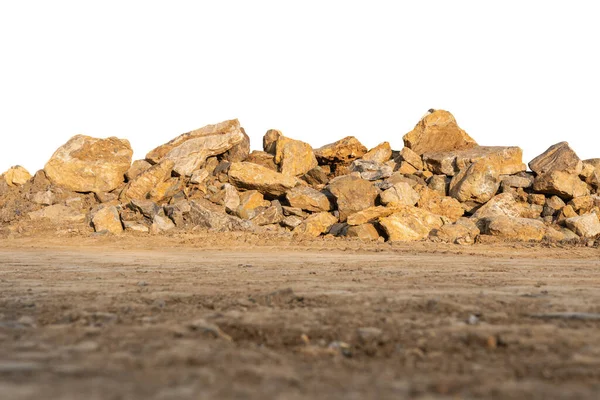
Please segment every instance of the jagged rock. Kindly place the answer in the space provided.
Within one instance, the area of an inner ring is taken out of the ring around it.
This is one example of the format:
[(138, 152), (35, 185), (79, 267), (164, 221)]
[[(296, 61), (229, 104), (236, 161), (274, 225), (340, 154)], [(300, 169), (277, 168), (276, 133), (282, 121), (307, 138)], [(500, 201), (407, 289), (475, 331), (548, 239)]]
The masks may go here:
[(189, 221), (192, 225), (210, 229), (211, 230), (219, 232), (230, 231), (255, 231), (255, 226), (252, 222), (243, 220), (241, 219), (227, 214), (214, 211), (194, 199), (190, 203), (190, 210), (188, 214)]
[(534, 181), (534, 177), (530, 175), (525, 174), (521, 175), (500, 175), (501, 184), (509, 187), (516, 188), (529, 188), (533, 185)]
[(312, 169), (318, 166), (312, 147), (307, 143), (280, 135), (276, 142), (275, 163), (279, 165), (280, 172), (285, 175), (300, 176), (305, 174)]
[(327, 232), (328, 235), (336, 236), (337, 237), (342, 236), (346, 236), (345, 235), (347, 231), (350, 226), (346, 223), (336, 223), (331, 226)]
[(112, 137), (105, 139), (99, 139), (81, 135), (76, 135), (63, 145), (57, 149), (45, 166), (44, 170), (51, 183), (75, 192), (108, 192), (120, 187), (124, 180), (124, 175), (130, 167), (133, 152), (128, 141)]
[(421, 156), (409, 148), (405, 146), (400, 152), (400, 156), (402, 160), (412, 166), (416, 170), (423, 170), (424, 164)]
[(532, 205), (535, 205), (544, 206), (546, 202), (546, 198), (545, 195), (541, 194), (536, 194), (532, 193), (527, 195), (527, 202)]
[(304, 219), (309, 215), (301, 209), (302, 208), (287, 206), (282, 206), (284, 213), (284, 215), (288, 216), (292, 215), (300, 217)]
[(44, 190), (46, 191), (41, 191), (37, 192), (31, 197), (31, 201), (34, 203), (47, 206), (51, 205), (56, 203), (56, 197), (54, 193), (50, 190)]
[(572, 206), (570, 205), (565, 205), (560, 211), (556, 219), (556, 223), (560, 224), (564, 224), (566, 220), (570, 218), (577, 217), (578, 215), (574, 210)]
[(543, 222), (534, 219), (503, 216), (497, 216), (495, 217), (485, 218), (482, 231), (482, 233), (508, 240), (521, 241), (540, 241), (545, 237), (546, 228)]
[(285, 216), (281, 223), (284, 226), (293, 229), (300, 225), (304, 220), (304, 219), (298, 216), (294, 215)]
[(255, 164), (260, 165), (270, 170), (278, 171), (278, 167), (274, 160), (274, 155), (261, 151), (252, 151), (246, 160), (246, 162)]
[(420, 197), (418, 193), (407, 183), (402, 181), (394, 184), (388, 189), (382, 192), (380, 196), (380, 200), (382, 204), (390, 206), (399, 205), (403, 205), (414, 206), (418, 201)]
[(125, 174), (125, 177), (127, 182), (131, 181), (145, 171), (149, 169), (152, 165), (153, 164), (151, 164), (145, 160), (134, 160), (130, 167)]
[(323, 193), (310, 187), (302, 186), (297, 186), (286, 193), (286, 198), (289, 202), (290, 206), (313, 212), (329, 211), (331, 208), (331, 204), (329, 198)]
[(31, 174), (23, 167), (18, 165), (16, 166), (10, 167), (7, 171), (2, 174), (3, 177), (8, 186), (19, 186), (24, 184), (32, 178)]
[(283, 135), (280, 131), (273, 129), (269, 129), (263, 137), (263, 148), (264, 152), (270, 154), (274, 156), (276, 154), (277, 140)]
[(134, 221), (123, 221), (124, 230), (130, 232), (146, 233), (149, 232), (149, 229), (145, 224)]
[(586, 238), (593, 238), (600, 235), (600, 221), (596, 213), (589, 214), (568, 218), (565, 220), (566, 226), (576, 233), (579, 236)]
[(435, 174), (443, 174), (448, 176), (452, 176), (469, 167), (473, 163), (483, 160), (487, 163), (494, 165), (500, 175), (510, 175), (525, 171), (526, 167), (522, 160), (522, 150), (518, 147), (484, 146), (478, 146), (471, 149), (428, 153), (423, 154), (423, 161), (427, 169)]
[(493, 164), (481, 160), (472, 164), (468, 167), (454, 176), (450, 184), (449, 192), (450, 196), (455, 198), (461, 202), (472, 201), (479, 203), (485, 203), (495, 195), (499, 188), (500, 183), (498, 171)]
[(438, 193), (442, 196), (447, 196), (450, 182), (450, 179), (444, 175), (433, 175), (428, 182), (428, 187), (432, 190), (436, 191)]
[(595, 159), (590, 159), (583, 162), (584, 166), (588, 166), (589, 173), (584, 176), (585, 182), (598, 191), (600, 188), (600, 158)]
[(421, 178), (415, 175), (405, 175), (399, 172), (395, 172), (391, 177), (386, 180), (386, 182), (392, 185), (400, 182), (404, 182), (409, 184), (413, 189), (418, 185), (427, 186), (426, 182)]
[(284, 194), (290, 189), (296, 186), (297, 182), (296, 178), (292, 176), (282, 174), (271, 170), (259, 165), (248, 162), (232, 163), (229, 170), (229, 178), (232, 184), (239, 188), (257, 190), (264, 194), (268, 194), (272, 196), (280, 196)]
[(163, 207), (165, 213), (174, 223), (177, 227), (181, 227), (185, 225), (185, 216), (190, 212), (191, 208), (190, 203), (186, 200), (181, 200), (171, 204)]
[(430, 110), (419, 122), (412, 131), (403, 136), (404, 145), (412, 150), (419, 155), (430, 152), (436, 152), (458, 150), (470, 148), (477, 146), (477, 144), (465, 131), (460, 128), (452, 114), (443, 110)]
[(380, 218), (379, 222), (388, 236), (388, 241), (413, 241), (425, 239), (433, 229), (439, 229), (444, 223), (442, 217), (425, 210), (409, 206), (405, 206), (400, 210), (393, 214), (387, 217)]
[(247, 220), (254, 218), (258, 212), (265, 208), (270, 206), (270, 202), (264, 199), (264, 196), (259, 192), (255, 190), (251, 190), (240, 193), (239, 197), (240, 203), (236, 211), (236, 215), (241, 218)]
[(118, 210), (115, 206), (107, 206), (100, 209), (93, 215), (92, 219), (92, 223), (96, 232), (107, 231), (113, 234), (117, 234), (122, 233), (123, 229)]
[(455, 223), (444, 225), (438, 229), (432, 230), (429, 236), (430, 240), (463, 245), (474, 244), (475, 240), (480, 233), (480, 231), (476, 225), (470, 219), (462, 217), (458, 219)]
[(28, 214), (31, 220), (39, 220), (46, 219), (51, 221), (56, 224), (66, 223), (64, 222), (75, 223), (84, 222), (86, 218), (85, 214), (71, 207), (60, 204), (55, 204), (41, 209), (37, 211), (31, 212)]
[(380, 164), (374, 161), (369, 161), (360, 159), (352, 162), (349, 168), (351, 172), (359, 172), (362, 179), (368, 180), (370, 181), (388, 178), (393, 174), (393, 168), (389, 166), (384, 164)]
[(223, 196), (223, 204), (228, 212), (232, 213), (236, 212), (240, 204), (240, 197), (238, 191), (230, 184), (227, 183), (223, 185), (224, 198)]
[(133, 199), (146, 199), (150, 192), (157, 186), (169, 178), (175, 162), (171, 160), (166, 160), (153, 166), (136, 177), (127, 184), (120, 197), (122, 200)]
[(153, 234), (157, 234), (171, 230), (175, 228), (176, 226), (172, 220), (165, 216), (155, 215), (152, 224), (149, 231)]
[(348, 163), (367, 154), (367, 148), (363, 145), (354, 136), (349, 136), (315, 150), (315, 155), (320, 164)]
[(335, 198), (340, 215), (340, 221), (344, 223), (349, 215), (375, 205), (375, 200), (379, 194), (379, 190), (373, 186), (370, 182), (355, 176), (348, 175), (336, 178), (329, 183), (328, 188)]
[(195, 184), (200, 184), (206, 181), (207, 178), (211, 175), (206, 169), (202, 168), (193, 172), (190, 179), (190, 183)]
[(172, 198), (177, 193), (184, 189), (184, 183), (180, 178), (176, 177), (171, 177), (162, 182), (158, 183), (148, 194), (147, 197), (152, 200), (156, 202), (160, 202)]
[(140, 213), (144, 216), (151, 220), (161, 211), (161, 207), (157, 205), (157, 204), (150, 200), (140, 199), (134, 199), (129, 202), (129, 208)]
[(580, 179), (578, 175), (563, 171), (557, 170), (553, 170), (542, 175), (536, 176), (533, 187), (534, 191), (547, 194), (556, 195), (564, 199), (569, 199), (575, 197), (585, 196), (590, 194), (587, 184)]
[(476, 220), (484, 218), (490, 218), (500, 216), (504, 216), (526, 218), (534, 218), (539, 217), (544, 207), (529, 204), (527, 203), (518, 201), (513, 193), (506, 192), (495, 196), (482, 206), (474, 213), (472, 218)]
[(398, 211), (400, 209), (397, 207), (393, 207), (373, 206), (375, 207), (370, 207), (352, 214), (348, 216), (347, 221), (346, 221), (348, 225), (353, 226), (365, 224), (372, 221), (378, 220), (379, 218), (388, 216)]
[(454, 222), (464, 215), (465, 211), (460, 202), (451, 197), (441, 195), (437, 192), (432, 190), (427, 187), (420, 187), (418, 192), (419, 198), (417, 203), (417, 207), (428, 211), (434, 214), (447, 217), (450, 221)]
[(551, 197), (546, 199), (542, 215), (543, 217), (556, 215), (566, 204), (560, 197), (556, 196)]
[(569, 146), (567, 142), (560, 142), (550, 147), (543, 153), (532, 160), (529, 164), (529, 168), (538, 175), (543, 175), (553, 171), (560, 171), (574, 175), (578, 175), (582, 171), (583, 163), (576, 154)]
[(222, 155), (222, 159), (231, 162), (240, 162), (245, 161), (248, 157), (250, 153), (250, 138), (246, 133), (243, 128), (240, 128), (243, 138), (241, 142), (235, 145), (224, 153)]
[(328, 183), (329, 179), (327, 174), (321, 166), (317, 166), (306, 173), (306, 174), (301, 177), (305, 181), (310, 185), (314, 187), (322, 187)]
[(405, 161), (401, 161), (401, 162), (397, 168), (396, 171), (403, 174), (408, 175), (415, 174), (417, 171), (417, 169), (409, 163)]
[(592, 196), (583, 196), (577, 197), (572, 199), (568, 204), (572, 206), (572, 207), (579, 215), (586, 214), (591, 211), (594, 206), (594, 200)]
[(349, 226), (345, 232), (345, 236), (357, 238), (363, 241), (373, 241), (378, 240), (380, 236), (379, 233), (374, 225), (369, 223), (353, 226)]
[(213, 125), (209, 125), (199, 129), (183, 134), (156, 148), (151, 151), (146, 155), (146, 159), (152, 163), (157, 164), (165, 160), (170, 160), (174, 162), (173, 171), (182, 176), (189, 176), (196, 170), (203, 166), (208, 157), (219, 155), (224, 153), (236, 145), (240, 144), (245, 139), (244, 134), (237, 119), (234, 119)]
[(259, 226), (269, 225), (274, 224), (278, 224), (282, 222), (284, 218), (282, 207), (278, 200), (276, 200), (271, 202), (271, 206), (267, 208), (261, 210), (252, 220), (253, 223)]
[(377, 163), (382, 164), (386, 162), (391, 159), (392, 154), (392, 150), (389, 142), (383, 142), (374, 148), (370, 150), (362, 156), (362, 159), (368, 161), (372, 161)]
[(313, 214), (306, 219), (293, 230), (294, 234), (302, 235), (306, 235), (316, 237), (323, 233), (326, 233), (332, 225), (339, 221), (337, 218), (331, 214), (327, 212), (322, 212)]

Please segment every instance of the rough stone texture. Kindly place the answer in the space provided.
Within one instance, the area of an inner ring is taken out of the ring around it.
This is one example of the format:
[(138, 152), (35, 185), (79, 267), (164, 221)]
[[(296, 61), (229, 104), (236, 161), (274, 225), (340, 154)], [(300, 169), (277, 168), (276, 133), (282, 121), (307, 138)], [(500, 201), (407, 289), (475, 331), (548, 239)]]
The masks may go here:
[(149, 232), (149, 228), (145, 225), (142, 223), (134, 221), (123, 221), (124, 230), (128, 232), (147, 233)]
[(500, 175), (512, 175), (526, 170), (526, 166), (522, 160), (522, 150), (518, 147), (484, 146), (478, 146), (470, 149), (445, 152), (435, 152), (423, 154), (423, 159), (426, 169), (436, 174), (443, 174), (449, 176), (453, 176), (470, 165), (481, 160), (494, 165)]
[(334, 179), (329, 183), (328, 188), (335, 198), (340, 215), (340, 221), (344, 222), (350, 214), (354, 213), (375, 205), (375, 201), (380, 191), (368, 181), (352, 175), (348, 175)]
[(155, 164), (159, 163), (164, 160), (170, 160), (174, 162), (173, 170), (180, 175), (189, 176), (203, 165), (208, 157), (219, 155), (224, 153), (228, 150), (242, 142), (245, 137), (238, 120), (234, 119), (213, 125), (209, 125), (199, 129), (183, 134), (160, 146), (151, 151), (146, 155), (146, 159)]
[(294, 177), (289, 175), (285, 175), (271, 170), (257, 164), (245, 162), (239, 163), (232, 163), (229, 170), (229, 176), (230, 182), (239, 188), (253, 190), (257, 190), (264, 194), (268, 194), (274, 196), (280, 196), (284, 194), (290, 189), (296, 186), (298, 180)]
[(422, 118), (412, 131), (403, 136), (404, 145), (412, 150), (419, 155), (426, 153), (458, 150), (470, 148), (477, 146), (477, 144), (465, 131), (460, 128), (451, 113), (443, 110), (433, 110)]
[(594, 198), (591, 196), (583, 196), (577, 197), (572, 199), (568, 204), (572, 206), (575, 211), (581, 215), (590, 212), (595, 205)]
[(434, 214), (447, 217), (450, 221), (454, 222), (464, 215), (465, 211), (459, 201), (451, 197), (441, 195), (437, 192), (432, 190), (427, 187), (420, 187), (418, 191), (419, 199), (417, 203), (417, 207), (428, 211)]
[(400, 156), (403, 161), (409, 164), (416, 170), (423, 170), (424, 164), (421, 156), (409, 148), (405, 146), (400, 152)]
[(371, 161), (382, 164), (388, 161), (392, 156), (392, 150), (389, 142), (383, 142), (374, 148), (370, 150), (362, 156), (362, 160)]
[(523, 218), (504, 216), (495, 216), (497, 217), (486, 218), (483, 227), (482, 233), (502, 238), (506, 240), (523, 241), (541, 241), (545, 235), (546, 229), (544, 223), (538, 220)]
[(274, 160), (274, 155), (261, 151), (252, 151), (246, 160), (246, 162), (257, 164), (274, 171), (278, 171), (278, 167)]
[(370, 181), (382, 179), (390, 177), (393, 173), (393, 168), (388, 165), (378, 163), (374, 161), (369, 161), (360, 159), (352, 162), (349, 168), (351, 172), (359, 172), (362, 179), (365, 179)]
[(223, 196), (223, 204), (228, 212), (232, 213), (236, 212), (240, 204), (240, 197), (238, 192), (235, 187), (227, 183), (223, 185), (224, 198)]
[(300, 225), (304, 220), (304, 219), (298, 216), (294, 215), (291, 215), (284, 217), (281, 223), (284, 226), (293, 229)]
[(183, 189), (184, 185), (182, 180), (177, 177), (171, 177), (162, 182), (159, 183), (148, 193), (147, 197), (152, 200), (156, 202), (160, 202), (164, 200), (168, 200)]
[(253, 223), (259, 226), (269, 225), (273, 224), (277, 224), (283, 221), (284, 217), (283, 212), (281, 205), (278, 201), (273, 201), (271, 206), (267, 208), (262, 209), (252, 220)]
[(287, 175), (299, 176), (305, 174), (312, 169), (318, 166), (312, 147), (307, 143), (289, 138), (281, 135), (276, 142), (275, 163), (279, 165), (280, 172)]
[(171, 176), (171, 172), (175, 162), (171, 160), (166, 160), (153, 166), (140, 174), (127, 184), (120, 197), (122, 200), (127, 199), (146, 199), (150, 192), (158, 185), (165, 181)]
[(172, 220), (165, 216), (155, 215), (153, 219), (153, 222), (149, 231), (153, 234), (157, 234), (171, 230), (175, 228), (176, 226)]
[(190, 178), (190, 183), (195, 184), (200, 184), (206, 181), (206, 180), (210, 175), (210, 174), (206, 169), (202, 168), (193, 172)]
[(264, 208), (269, 207), (270, 203), (269, 201), (265, 200), (263, 194), (255, 190), (251, 190), (240, 193), (239, 197), (240, 203), (236, 211), (236, 215), (241, 218), (246, 220), (254, 218), (259, 211)]
[(596, 213), (586, 214), (586, 215), (568, 218), (565, 221), (567, 227), (573, 231), (579, 236), (586, 238), (593, 238), (600, 234), (600, 221)]
[(314, 187), (322, 187), (329, 182), (329, 178), (327, 174), (322, 167), (318, 166), (305, 173), (301, 178), (305, 181), (310, 185)]
[(86, 217), (85, 214), (71, 207), (60, 204), (55, 204), (30, 213), (28, 214), (31, 220), (38, 220), (47, 219), (58, 225), (65, 223), (71, 223), (84, 222)]
[(443, 225), (441, 228), (432, 230), (428, 237), (434, 241), (464, 245), (474, 244), (475, 240), (480, 233), (480, 231), (476, 225), (469, 218), (460, 218), (455, 223)]
[(329, 211), (331, 208), (331, 204), (329, 198), (323, 193), (310, 187), (302, 186), (297, 186), (286, 193), (286, 198), (291, 206), (304, 210), (314, 212)]
[(438, 193), (442, 196), (447, 196), (450, 182), (450, 179), (444, 175), (433, 175), (428, 182), (428, 187)]
[(493, 164), (485, 162), (482, 160), (472, 164), (468, 167), (454, 176), (450, 184), (449, 192), (450, 196), (455, 198), (461, 202), (472, 201), (479, 203), (485, 203), (495, 195), (499, 188), (500, 183), (498, 171)]
[(349, 226), (345, 232), (345, 236), (357, 238), (363, 241), (373, 241), (378, 240), (380, 236), (379, 233), (374, 225), (369, 223), (353, 226)]
[(344, 163), (348, 163), (367, 154), (367, 149), (359, 140), (352, 136), (349, 136), (315, 150), (315, 155), (320, 164)]
[(63, 145), (57, 149), (45, 166), (44, 170), (49, 180), (56, 185), (77, 192), (109, 192), (121, 186), (124, 181), (124, 175), (130, 167), (133, 153), (129, 141), (112, 137), (105, 139), (100, 139), (82, 135), (76, 135)]
[(254, 231), (256, 228), (252, 222), (243, 220), (239, 218), (223, 213), (217, 212), (207, 207), (200, 202), (193, 200), (190, 203), (190, 210), (188, 215), (189, 221), (192, 225), (199, 227), (206, 228), (210, 230), (219, 232), (230, 231)]
[(428, 211), (414, 207), (406, 206), (399, 211), (387, 217), (380, 218), (379, 222), (388, 236), (388, 241), (411, 241), (422, 240), (428, 237), (429, 233), (434, 229), (440, 228), (443, 224), (443, 220), (441, 216), (433, 214)]
[(31, 201), (34, 203), (47, 206), (51, 205), (56, 203), (56, 197), (54, 193), (50, 190), (49, 190), (37, 192), (31, 197)]
[(560, 197), (556, 196), (552, 196), (552, 197), (546, 199), (546, 202), (544, 206), (544, 210), (542, 216), (551, 216), (555, 215), (566, 205), (565, 203)]
[(248, 157), (250, 153), (250, 139), (242, 127), (240, 129), (242, 132), (243, 138), (241, 142), (235, 145), (224, 153), (222, 155), (222, 159), (231, 162), (240, 162), (245, 161)]
[(569, 199), (575, 197), (585, 196), (590, 194), (587, 184), (580, 179), (578, 175), (559, 170), (553, 170), (545, 174), (536, 176), (533, 187), (534, 191), (547, 194), (556, 195), (564, 199)]
[(503, 193), (495, 196), (477, 210), (473, 215), (473, 219), (490, 218), (499, 216), (520, 217), (525, 217), (530, 209), (529, 204), (517, 201), (514, 194), (510, 193)]
[(125, 174), (125, 177), (127, 182), (131, 181), (145, 171), (149, 169), (152, 165), (153, 164), (151, 164), (145, 160), (134, 160), (130, 167)]
[(582, 170), (583, 164), (577, 155), (569, 146), (567, 142), (560, 142), (548, 148), (546, 151), (535, 158), (529, 163), (529, 168), (538, 175), (542, 175), (554, 171), (562, 171), (571, 174), (578, 175)]
[(386, 217), (398, 211), (400, 207), (392, 207), (374, 206), (349, 215), (347, 219), (347, 224), (352, 226), (361, 225), (373, 221), (377, 220), (382, 217)]
[(326, 233), (332, 225), (339, 221), (337, 218), (331, 214), (327, 212), (322, 212), (313, 214), (306, 219), (293, 230), (294, 234), (311, 236), (316, 237), (323, 233)]
[(263, 137), (263, 148), (264, 152), (270, 154), (274, 156), (276, 153), (276, 149), (277, 141), (282, 134), (280, 131), (273, 129), (269, 129)]
[(534, 177), (531, 175), (524, 174), (522, 175), (500, 175), (501, 184), (514, 188), (531, 188), (534, 182)]
[(140, 199), (135, 200), (131, 200), (129, 204), (129, 208), (140, 213), (147, 218), (151, 220), (161, 211), (161, 207), (157, 205), (157, 204), (150, 200)]
[(107, 206), (102, 208), (95, 213), (92, 218), (92, 223), (96, 232), (107, 231), (113, 234), (117, 234), (122, 233), (123, 229), (118, 210), (115, 206)]
[(416, 174), (417, 170), (414, 166), (409, 163), (405, 161), (401, 161), (399, 165), (396, 170), (397, 172), (408, 175), (412, 174)]
[(24, 184), (32, 178), (31, 174), (23, 167), (18, 165), (11, 167), (6, 171), (2, 175), (5, 181), (9, 186), (19, 186)]
[(393, 186), (386, 190), (381, 193), (380, 198), (381, 203), (388, 206), (401, 205), (414, 206), (419, 200), (420, 196), (411, 186), (411, 185), (405, 182), (396, 182)]

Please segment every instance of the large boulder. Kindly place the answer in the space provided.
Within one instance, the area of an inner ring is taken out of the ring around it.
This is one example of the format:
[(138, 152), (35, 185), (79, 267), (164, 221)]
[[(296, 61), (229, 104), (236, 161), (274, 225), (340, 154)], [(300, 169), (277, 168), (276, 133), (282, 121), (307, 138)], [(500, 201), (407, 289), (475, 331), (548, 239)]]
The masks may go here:
[(494, 236), (511, 241), (541, 241), (544, 237), (546, 233), (546, 227), (543, 222), (534, 219), (514, 217), (504, 216), (497, 216), (484, 219), (482, 226), (482, 233)]
[(444, 222), (442, 217), (425, 210), (414, 207), (405, 206), (392, 215), (378, 219), (380, 224), (386, 233), (389, 241), (412, 241), (421, 240), (427, 238), (430, 233), (433, 229), (438, 229), (443, 226)]
[(590, 194), (587, 184), (580, 179), (578, 175), (566, 171), (556, 170), (551, 170), (549, 172), (536, 176), (533, 187), (534, 191), (545, 194), (556, 195), (564, 199), (570, 199), (574, 197), (586, 196)]
[(124, 200), (145, 199), (149, 197), (152, 190), (170, 178), (174, 164), (174, 160), (165, 159), (165, 160), (153, 166), (142, 172), (130, 181), (126, 186), (122, 192), (120, 198)]
[(353, 226), (348, 227), (345, 232), (345, 236), (359, 239), (363, 241), (373, 241), (379, 239), (380, 235), (377, 229), (373, 224), (369, 223)]
[(331, 208), (331, 204), (329, 198), (324, 193), (310, 187), (304, 186), (297, 186), (286, 193), (286, 197), (290, 205), (293, 207), (299, 208), (303, 210), (314, 212), (329, 211)]
[(300, 176), (305, 174), (312, 169), (318, 166), (312, 147), (307, 143), (280, 135), (276, 142), (275, 162), (279, 165), (280, 172), (287, 175)]
[(474, 163), (454, 176), (450, 184), (449, 192), (450, 196), (461, 202), (473, 201), (477, 203), (485, 203), (495, 195), (499, 188), (500, 182), (499, 178), (500, 174), (493, 163), (487, 163), (484, 159)]
[(245, 135), (237, 119), (234, 119), (213, 125), (209, 125), (199, 129), (183, 134), (160, 146), (149, 152), (146, 157), (151, 163), (156, 164), (164, 160), (170, 160), (174, 162), (173, 170), (179, 175), (190, 176), (196, 170), (202, 167), (208, 157), (219, 155), (224, 153), (245, 140)]
[(331, 181), (328, 186), (328, 190), (332, 193), (335, 198), (340, 215), (340, 221), (344, 222), (349, 215), (375, 205), (375, 201), (380, 191), (368, 181), (352, 175), (337, 177)]
[(256, 190), (249, 190), (243, 192), (239, 194), (239, 203), (238, 207), (236, 211), (236, 215), (241, 218), (246, 220), (254, 218), (258, 213), (270, 205), (269, 201), (265, 200), (263, 194)]
[(431, 152), (437, 152), (467, 149), (478, 145), (465, 131), (460, 128), (452, 114), (443, 110), (430, 110), (419, 122), (412, 131), (403, 136), (404, 145), (412, 150), (419, 155)]
[(299, 235), (305, 235), (309, 236), (316, 237), (323, 233), (326, 233), (332, 225), (338, 221), (336, 217), (331, 214), (327, 212), (322, 212), (313, 214), (307, 218), (295, 228), (294, 227), (293, 233)]
[(565, 222), (567, 227), (573, 231), (578, 235), (585, 238), (593, 238), (600, 235), (600, 221), (596, 213), (592, 213), (565, 219)]
[(47, 176), (53, 184), (77, 192), (109, 192), (121, 186), (124, 181), (124, 176), (131, 164), (133, 151), (128, 141), (114, 137), (100, 139), (82, 135), (76, 135), (63, 145), (57, 149), (45, 166), (44, 170)]
[(379, 163), (384, 163), (388, 161), (392, 156), (392, 150), (389, 142), (382, 142), (374, 148), (370, 150), (362, 156), (362, 160), (373, 161)]
[(443, 174), (449, 176), (453, 176), (470, 165), (481, 160), (494, 165), (500, 175), (510, 175), (527, 170), (522, 160), (522, 150), (518, 147), (484, 146), (478, 146), (472, 148), (463, 150), (430, 152), (423, 154), (423, 161), (427, 169), (435, 174)]
[(32, 178), (31, 174), (23, 167), (18, 165), (10, 168), (5, 172), (1, 175), (9, 186), (19, 186), (24, 184)]
[(480, 207), (473, 215), (473, 219), (491, 218), (499, 216), (518, 217), (528, 217), (532, 206), (526, 203), (517, 201), (514, 194), (509, 192), (496, 195), (485, 204)]
[(316, 157), (321, 164), (348, 163), (356, 159), (361, 157), (367, 153), (367, 148), (354, 137), (351, 135), (340, 140), (322, 147), (315, 150)]
[(578, 174), (582, 171), (583, 163), (574, 151), (569, 146), (567, 142), (560, 142), (548, 148), (546, 151), (530, 161), (529, 168), (538, 175), (542, 175), (554, 171), (562, 171), (571, 174)]
[(399, 205), (404, 205), (413, 206), (419, 201), (420, 197), (419, 193), (413, 189), (409, 183), (400, 181), (400, 182), (395, 183), (389, 188), (384, 191), (380, 194), (380, 200), (382, 204), (390, 206)]
[(292, 188), (296, 186), (297, 182), (297, 178), (279, 173), (257, 164), (245, 162), (239, 163), (232, 163), (228, 172), (230, 182), (235, 186), (242, 189), (257, 190), (262, 193), (277, 197), (282, 195)]

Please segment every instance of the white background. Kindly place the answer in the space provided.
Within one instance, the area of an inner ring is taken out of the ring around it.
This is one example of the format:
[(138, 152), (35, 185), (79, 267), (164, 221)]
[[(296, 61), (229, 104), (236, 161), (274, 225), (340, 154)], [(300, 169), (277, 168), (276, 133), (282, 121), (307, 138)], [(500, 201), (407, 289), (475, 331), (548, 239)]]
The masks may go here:
[(481, 145), (520, 145), (526, 162), (558, 141), (567, 140), (582, 159), (600, 156), (599, 100), (600, 86), (600, 27), (597, 1), (282, 1), (52, 1), (0, 0), (0, 172), (18, 163), (33, 171), (42, 168), (56, 148), (78, 133), (99, 137), (115, 136), (129, 139), (135, 151), (134, 158), (143, 158), (147, 151), (184, 132), (230, 118), (239, 118), (251, 138), (253, 149), (260, 149), (262, 135), (271, 127), (317, 147), (353, 134), (369, 147), (388, 140), (396, 150), (402, 148), (402, 135), (411, 130), (429, 107), (450, 110), (463, 128)]

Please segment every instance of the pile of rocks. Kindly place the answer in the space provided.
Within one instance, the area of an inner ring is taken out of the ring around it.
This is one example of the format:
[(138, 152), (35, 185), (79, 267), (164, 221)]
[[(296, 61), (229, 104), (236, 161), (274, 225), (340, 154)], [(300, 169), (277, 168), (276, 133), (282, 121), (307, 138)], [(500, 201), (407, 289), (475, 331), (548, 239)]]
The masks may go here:
[(79, 135), (74, 137), (56, 151), (43, 169), (32, 177), (21, 167), (13, 167), (3, 174), (0, 185), (0, 224), (10, 229), (21, 221), (51, 221), (52, 225), (81, 224), (92, 230), (117, 234), (123, 231), (159, 233), (169, 231), (204, 229), (216, 231), (284, 232), (315, 237), (322, 235), (354, 237), (366, 240), (412, 241), (425, 239), (463, 244), (490, 239), (530, 241), (594, 238), (600, 235), (600, 159), (581, 161), (566, 142), (556, 144), (530, 162), (528, 172), (520, 148), (479, 146), (458, 124), (448, 111), (430, 110), (404, 138), (405, 148), (394, 152), (387, 141), (369, 150), (353, 136), (316, 149), (304, 142), (284, 136), (279, 130), (269, 130), (263, 137), (263, 151), (250, 151), (250, 140), (237, 120), (226, 121), (183, 134), (149, 152), (144, 159), (131, 162), (133, 153), (129, 141), (115, 138), (100, 139)]

